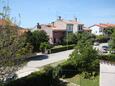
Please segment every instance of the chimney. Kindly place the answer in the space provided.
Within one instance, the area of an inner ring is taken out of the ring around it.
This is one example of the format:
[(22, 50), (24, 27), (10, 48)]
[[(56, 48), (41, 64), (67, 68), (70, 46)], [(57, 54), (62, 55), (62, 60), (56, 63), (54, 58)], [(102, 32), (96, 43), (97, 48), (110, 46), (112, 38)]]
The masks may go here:
[(74, 18), (77, 23), (77, 17)]
[(58, 16), (58, 20), (62, 20), (61, 16)]
[(52, 22), (53, 28), (54, 26), (54, 22)]
[(41, 26), (38, 22), (37, 25), (37, 29), (41, 29)]

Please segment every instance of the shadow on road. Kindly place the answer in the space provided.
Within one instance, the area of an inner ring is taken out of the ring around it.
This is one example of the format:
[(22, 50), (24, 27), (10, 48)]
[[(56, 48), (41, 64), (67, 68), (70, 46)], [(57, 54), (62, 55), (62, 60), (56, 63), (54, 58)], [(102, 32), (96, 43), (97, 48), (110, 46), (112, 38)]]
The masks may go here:
[(36, 61), (41, 60), (48, 59), (48, 55), (36, 55), (38, 56), (33, 56), (30, 58), (28, 58), (28, 61)]

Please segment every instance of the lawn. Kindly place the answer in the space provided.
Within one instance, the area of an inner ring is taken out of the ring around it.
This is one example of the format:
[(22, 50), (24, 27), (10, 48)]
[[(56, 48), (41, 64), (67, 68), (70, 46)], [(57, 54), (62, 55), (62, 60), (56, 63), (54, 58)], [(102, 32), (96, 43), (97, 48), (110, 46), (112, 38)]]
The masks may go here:
[(81, 86), (99, 86), (99, 76), (97, 76), (93, 79), (85, 79), (81, 76), (79, 75), (75, 75), (75, 76), (71, 78), (67, 78), (66, 80), (70, 82), (74, 83)]

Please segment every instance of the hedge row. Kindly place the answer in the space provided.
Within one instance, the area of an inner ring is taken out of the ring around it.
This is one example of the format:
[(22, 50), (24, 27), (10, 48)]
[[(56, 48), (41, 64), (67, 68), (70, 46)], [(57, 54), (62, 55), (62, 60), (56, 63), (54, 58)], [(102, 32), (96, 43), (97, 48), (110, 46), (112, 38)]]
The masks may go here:
[(52, 52), (48, 51), (51, 53), (54, 53), (63, 51), (72, 49), (76, 46), (74, 45), (67, 45), (69, 46), (64, 46), (56, 48), (52, 48), (51, 51)]
[(51, 67), (47, 67), (47, 69), (36, 72), (33, 73), (25, 77), (12, 81), (4, 85), (5, 86), (59, 86), (61, 85), (59, 84), (63, 82), (60, 82), (61, 81), (57, 78), (53, 76), (53, 70), (55, 70)]
[(63, 82), (58, 79), (61, 77), (65, 77), (63, 78), (71, 77), (75, 75), (76, 75), (77, 71), (76, 70), (72, 65), (67, 62), (66, 62), (62, 63), (62, 64), (55, 67), (47, 66), (42, 70), (37, 72), (35, 72), (25, 77), (12, 81), (4, 85), (5, 86), (67, 86), (67, 83)]
[(115, 62), (115, 54), (110, 54), (112, 55), (102, 55), (100, 58), (100, 60), (110, 61)]

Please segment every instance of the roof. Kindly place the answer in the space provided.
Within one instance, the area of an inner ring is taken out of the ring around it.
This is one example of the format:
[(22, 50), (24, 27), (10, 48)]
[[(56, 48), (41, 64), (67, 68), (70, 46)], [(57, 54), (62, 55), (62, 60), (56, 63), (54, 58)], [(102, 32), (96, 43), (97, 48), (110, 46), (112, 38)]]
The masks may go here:
[(111, 27), (115, 27), (115, 24), (96, 24), (90, 27), (97, 26), (102, 28), (102, 29)]
[(83, 30), (86, 31), (90, 31), (92, 30), (87, 27), (84, 27)]
[(2, 19), (0, 19), (0, 26), (5, 25), (6, 25), (7, 21)]
[(61, 21), (67, 24), (83, 24), (81, 22), (74, 20), (63, 20)]
[(72, 20), (58, 19), (57, 20), (51, 23), (47, 24), (41, 24), (41, 27), (46, 29), (47, 28), (48, 28), (55, 31), (66, 31), (66, 26), (64, 25), (69, 24), (74, 24), (72, 25), (79, 24), (83, 24), (78, 21), (74, 19)]
[(48, 28), (53, 30), (54, 31), (66, 31), (66, 29), (60, 29), (57, 27), (50, 24), (46, 25), (42, 25), (44, 24), (40, 25), (44, 27), (42, 28)]
[(11, 26), (15, 26), (17, 25), (8, 20), (2, 19), (0, 19), (0, 26), (2, 26), (10, 24)]
[(13, 28), (17, 28), (20, 34), (24, 33), (25, 32), (29, 31), (29, 30), (18, 26), (15, 24), (13, 24), (13, 23), (3, 19), (0, 19), (0, 26), (4, 26), (10, 23), (10, 27)]

